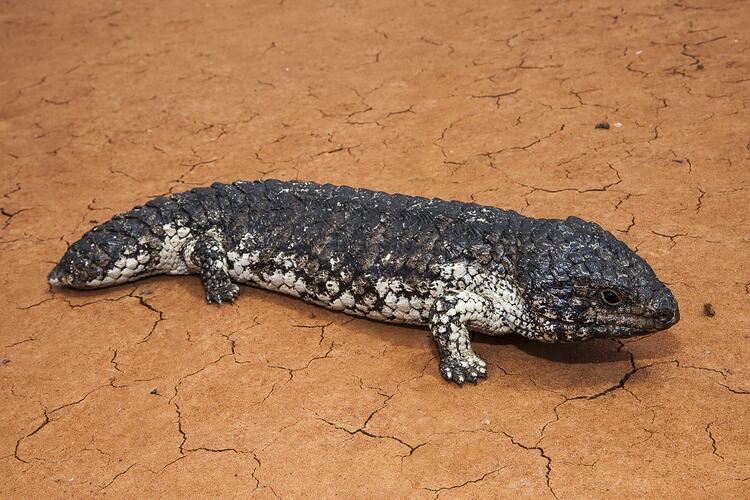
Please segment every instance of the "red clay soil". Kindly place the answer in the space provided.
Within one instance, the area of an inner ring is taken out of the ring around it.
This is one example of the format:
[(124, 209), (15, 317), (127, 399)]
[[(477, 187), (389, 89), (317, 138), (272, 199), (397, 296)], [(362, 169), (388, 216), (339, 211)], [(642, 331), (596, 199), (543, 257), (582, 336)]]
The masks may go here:
[[(471, 497), (750, 497), (750, 268), (750, 10), (744, 1), (634, 1), (623, 7), (596, 2), (319, 2), (50, 2), (5, 0), (0, 11), (0, 208), (0, 313), (0, 495), (6, 497), (50, 496)], [(207, 306), (198, 277), (161, 277), (102, 291), (50, 291), (45, 276), (70, 243), (93, 225), (154, 196), (223, 180), (270, 178), (313, 180), (495, 205), (533, 216), (578, 216), (599, 222), (646, 258), (680, 301), (683, 320), (671, 330), (643, 338), (568, 345), (540, 345), (513, 336), (478, 339), (476, 349), (489, 362), (490, 379), (460, 388), (441, 380), (428, 331), (356, 319), (246, 286), (236, 305)], [(704, 303), (712, 303), (716, 315), (705, 315)]]

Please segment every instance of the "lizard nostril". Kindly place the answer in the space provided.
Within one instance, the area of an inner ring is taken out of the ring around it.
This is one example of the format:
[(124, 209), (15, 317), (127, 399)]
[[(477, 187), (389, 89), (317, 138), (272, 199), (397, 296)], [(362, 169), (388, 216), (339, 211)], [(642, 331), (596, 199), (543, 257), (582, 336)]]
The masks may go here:
[(668, 309), (663, 309), (657, 313), (656, 317), (659, 322), (663, 324), (668, 324), (672, 322), (675, 318), (675, 311)]
[(667, 328), (677, 323), (680, 318), (678, 305), (674, 297), (670, 291), (664, 288), (662, 292), (657, 295), (656, 299), (653, 303), (654, 319), (661, 327)]

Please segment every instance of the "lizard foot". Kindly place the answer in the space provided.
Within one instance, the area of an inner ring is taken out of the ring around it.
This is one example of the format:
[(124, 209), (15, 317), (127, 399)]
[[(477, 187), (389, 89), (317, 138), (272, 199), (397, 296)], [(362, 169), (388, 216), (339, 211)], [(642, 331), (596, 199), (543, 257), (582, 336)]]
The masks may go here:
[(209, 303), (215, 303), (219, 304), (224, 303), (233, 303), (237, 298), (239, 296), (240, 290), (239, 286), (230, 282), (229, 283), (223, 284), (206, 291), (206, 298)]
[(440, 365), (440, 372), (445, 379), (460, 386), (466, 381), (476, 383), (479, 378), (487, 378), (487, 371), (486, 362), (477, 356), (460, 358), (462, 357), (449, 356), (441, 360)]

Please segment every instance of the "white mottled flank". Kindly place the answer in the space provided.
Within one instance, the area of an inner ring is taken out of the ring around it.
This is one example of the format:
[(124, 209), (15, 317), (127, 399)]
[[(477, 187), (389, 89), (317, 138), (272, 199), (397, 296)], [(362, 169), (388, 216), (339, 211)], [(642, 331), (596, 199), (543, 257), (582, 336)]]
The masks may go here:
[[(192, 247), (194, 243), (187, 233), (176, 227), (172, 224), (167, 224), (162, 227), (167, 235), (163, 241), (162, 248), (159, 255), (157, 270), (164, 273), (179, 275), (197, 271), (197, 267), (191, 263)], [(181, 238), (180, 234), (185, 234)]]
[[(311, 302), (351, 314), (386, 321), (425, 324), (429, 318), (434, 301), (451, 289), (464, 290), (476, 290), (487, 302), (492, 304), (492, 308), (482, 307), (477, 301), (461, 296), (464, 300), (457, 303), (451, 314), (462, 314), (472, 329), (491, 334), (507, 333), (514, 329), (517, 323), (524, 322), (524, 307), (512, 284), (507, 281), (480, 273), (475, 266), (463, 262), (442, 266), (438, 271), (442, 279), (425, 285), (419, 290), (397, 279), (380, 278), (375, 281), (373, 294), (365, 294), (359, 303), (351, 292), (345, 290), (340, 281), (333, 275), (325, 283), (325, 291), (318, 291), (307, 281), (308, 277), (306, 270), (300, 270), (298, 257), (281, 253), (272, 260), (279, 266), (272, 273), (253, 271), (253, 265), (258, 262), (258, 254), (249, 252), (241, 253), (234, 251), (228, 253), (229, 275), (232, 280), (296, 296), (304, 295)], [(383, 304), (377, 309), (377, 303)]]
[[(281, 253), (273, 259), (275, 269), (260, 271), (260, 253), (248, 247), (255, 243), (247, 236), (236, 249), (228, 252), (226, 262), (220, 259), (211, 263), (216, 269), (225, 271), (232, 280), (239, 283), (250, 284), (294, 296), (303, 296), (309, 301), (351, 314), (387, 321), (424, 324), (428, 321), (435, 300), (458, 291), (460, 298), (441, 320), (445, 324), (450, 316), (461, 315), (471, 329), (490, 334), (497, 334), (529, 329), (531, 325), (524, 312), (524, 305), (512, 284), (504, 279), (481, 272), (469, 262), (458, 262), (441, 266), (433, 271), (441, 278), (422, 285), (420, 289), (392, 278), (374, 279), (374, 293), (365, 294), (359, 303), (354, 294), (342, 287), (343, 274), (332, 273), (325, 282), (325, 291), (318, 290), (306, 281), (310, 278), (296, 255)], [(148, 273), (188, 274), (200, 271), (192, 257), (196, 238), (189, 228), (166, 224), (163, 228), (166, 236), (163, 240), (156, 265), (149, 268)], [(122, 256), (101, 280), (95, 280), (88, 284), (92, 287), (125, 282), (141, 276), (150, 260), (148, 253)], [(476, 294), (493, 307), (484, 306), (470, 294)], [(450, 340), (459, 340), (459, 332), (451, 332)], [(340, 261), (331, 258), (332, 268)]]

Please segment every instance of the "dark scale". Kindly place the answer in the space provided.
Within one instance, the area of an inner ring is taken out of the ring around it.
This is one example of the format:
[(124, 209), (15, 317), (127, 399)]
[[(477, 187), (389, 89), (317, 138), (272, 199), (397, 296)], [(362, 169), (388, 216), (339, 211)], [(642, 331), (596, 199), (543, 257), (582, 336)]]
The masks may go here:
[(535, 219), (492, 207), (314, 183), (271, 180), (214, 185), (152, 200), (92, 229), (71, 246), (49, 276), (50, 284), (78, 288), (96, 288), (123, 283), (155, 274), (200, 274), (209, 303), (233, 302), (241, 292), (236, 283), (254, 285), (292, 295), (329, 308), (377, 320), (424, 325), (431, 329), (440, 357), (440, 371), (445, 378), (459, 384), (487, 376), (486, 363), (472, 351), (469, 330), (492, 335), (513, 332), (545, 342), (636, 336), (668, 328), (680, 319), (676, 299), (643, 259), (598, 225), (572, 217), (565, 220)]

